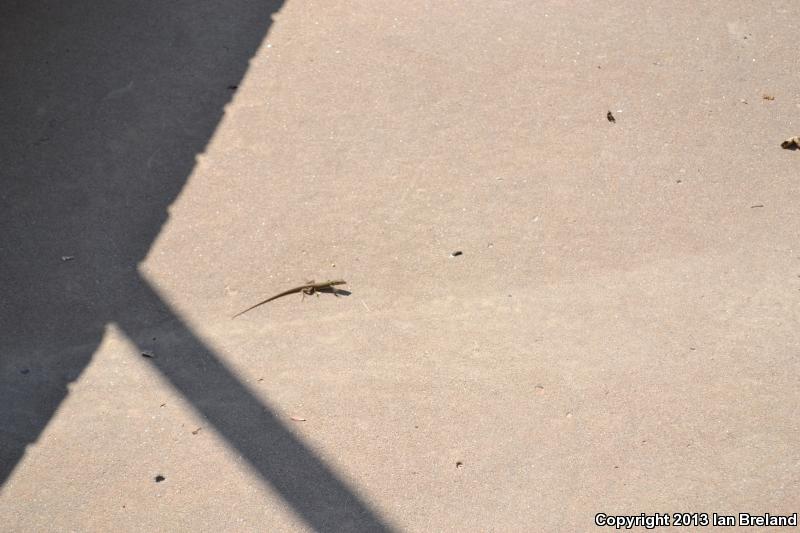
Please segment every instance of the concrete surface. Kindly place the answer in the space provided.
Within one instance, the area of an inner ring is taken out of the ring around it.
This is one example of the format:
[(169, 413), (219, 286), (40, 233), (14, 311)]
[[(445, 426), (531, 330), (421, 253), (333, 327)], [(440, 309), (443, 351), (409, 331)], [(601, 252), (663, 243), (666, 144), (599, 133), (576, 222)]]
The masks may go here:
[[(37, 0), (4, 3), (0, 11), (1, 156), (0, 238), (0, 525), (8, 531), (594, 531), (594, 514), (800, 512), (798, 431), (800, 354), (800, 153), (778, 147), (800, 128), (796, 2), (492, 2), (212, 1), (71, 3)], [(348, 297), (282, 298), (232, 321), (230, 315), (299, 281), (346, 278)]]

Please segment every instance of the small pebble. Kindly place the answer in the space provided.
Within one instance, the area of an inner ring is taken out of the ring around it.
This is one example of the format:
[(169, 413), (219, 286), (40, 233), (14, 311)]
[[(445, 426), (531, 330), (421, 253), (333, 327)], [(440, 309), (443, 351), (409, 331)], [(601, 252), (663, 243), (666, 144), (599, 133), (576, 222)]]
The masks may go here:
[(781, 147), (785, 149), (791, 150), (795, 150), (800, 148), (800, 136), (796, 136), (788, 139), (781, 143)]
[(451, 253), (451, 257), (456, 257), (461, 255), (464, 253), (461, 251), (455, 251)]
[(159, 483), (165, 480), (165, 477), (161, 475), (157, 475), (156, 477), (155, 475), (155, 482)]

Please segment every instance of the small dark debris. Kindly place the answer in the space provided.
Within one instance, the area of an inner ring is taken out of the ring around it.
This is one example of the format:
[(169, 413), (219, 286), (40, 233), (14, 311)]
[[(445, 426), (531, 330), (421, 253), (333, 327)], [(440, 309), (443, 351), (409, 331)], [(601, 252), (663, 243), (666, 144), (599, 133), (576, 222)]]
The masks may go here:
[(771, 95), (765, 94), (763, 96), (762, 94), (762, 99), (770, 101), (774, 101), (775, 99), (775, 97)]
[(238, 85), (230, 85), (226, 88), (229, 90), (234, 90), (238, 89)]
[(159, 483), (165, 480), (165, 477), (162, 475), (158, 475), (156, 476), (155, 477), (155, 482)]
[(155, 356), (153, 352), (151, 351), (142, 351), (141, 354), (143, 357), (150, 358), (155, 358)]
[(30, 371), (30, 369), (25, 368), (20, 370), (20, 373), (24, 375), (28, 374)]
[(456, 468), (462, 468), (464, 464), (462, 463), (464, 462), (458, 461), (456, 463)]
[(202, 427), (198, 427), (197, 429), (192, 431), (193, 436), (194, 435), (197, 435), (202, 429)]
[(606, 117), (609, 122), (614, 123), (616, 122), (616, 120), (611, 111), (608, 111)]
[(676, 183), (680, 184), (681, 182), (682, 184), (682, 180), (678, 179), (677, 181), (676, 179)]
[(258, 378), (257, 382), (258, 381), (259, 382), (263, 382), (264, 380), (264, 378)]
[(162, 408), (166, 406), (166, 403), (162, 403), (161, 405), (160, 403), (160, 407), (162, 407)]
[(765, 206), (762, 204), (756, 204), (749, 207), (754, 208), (762, 208)]
[(456, 257), (461, 255), (464, 253), (461, 251), (455, 251), (451, 253), (451, 257)]
[(781, 143), (781, 147), (785, 149), (793, 150), (797, 150), (800, 146), (800, 136), (795, 136), (788, 139)]

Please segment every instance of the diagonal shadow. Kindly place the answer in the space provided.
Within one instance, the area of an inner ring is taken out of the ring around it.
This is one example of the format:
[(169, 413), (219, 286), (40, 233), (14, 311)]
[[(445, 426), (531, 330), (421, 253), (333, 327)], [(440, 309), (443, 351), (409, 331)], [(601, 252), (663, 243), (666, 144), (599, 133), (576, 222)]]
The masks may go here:
[[(159, 329), (167, 329), (170, 333), (170, 344), (175, 348), (151, 361), (171, 383), (225, 438), (295, 510), (308, 524), (321, 531), (389, 531), (377, 516), (300, 441), (292, 434), (272, 412), (254, 397), (210, 350), (176, 316), (145, 281), (141, 278), (135, 300), (145, 302), (154, 314), (171, 317), (168, 323), (159, 325)], [(116, 322), (139, 347), (145, 348), (148, 335), (138, 338), (141, 325), (135, 315), (125, 312)]]
[(283, 1), (245, 0), (108, 1), (101, 3), (72, 3), (55, 0), (10, 1), (0, 4), (0, 340), (0, 484), (4, 484), (23, 457), (26, 447), (35, 442), (91, 359), (108, 324), (116, 322), (134, 342), (147, 329), (169, 327), (175, 352), (151, 361), (312, 529), (321, 531), (390, 530), (389, 525), (248, 391), (136, 271), (167, 219), (168, 208), (180, 192), (215, 129), (232, 94), (229, 87), (238, 85)]

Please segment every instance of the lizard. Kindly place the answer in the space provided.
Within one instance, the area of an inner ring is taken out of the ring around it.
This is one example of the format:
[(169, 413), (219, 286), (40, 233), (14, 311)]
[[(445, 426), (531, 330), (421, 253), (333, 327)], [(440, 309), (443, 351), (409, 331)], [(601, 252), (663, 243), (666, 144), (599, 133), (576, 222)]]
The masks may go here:
[(279, 293), (250, 307), (231, 317), (235, 318), (249, 311), (278, 298), (295, 293), (302, 293), (304, 297), (327, 289), (332, 290), (333, 294), (338, 297), (337, 291), (334, 286), (346, 284), (346, 280), (330, 280), (318, 283), (312, 280), (307, 283)]

